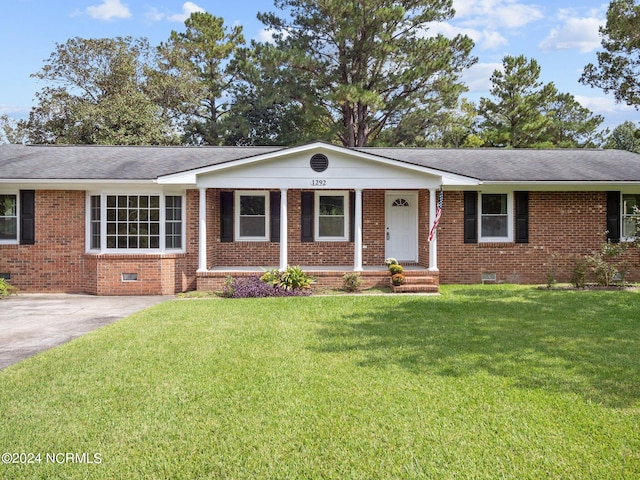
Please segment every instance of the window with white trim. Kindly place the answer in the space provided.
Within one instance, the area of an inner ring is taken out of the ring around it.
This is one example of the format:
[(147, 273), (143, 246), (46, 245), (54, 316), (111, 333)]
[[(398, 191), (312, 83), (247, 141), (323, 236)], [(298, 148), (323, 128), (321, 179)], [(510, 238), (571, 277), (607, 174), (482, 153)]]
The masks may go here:
[(269, 204), (269, 193), (265, 191), (237, 191), (235, 196), (236, 232), (236, 241), (268, 241), (269, 237), (269, 224), (268, 220)]
[(623, 240), (631, 240), (635, 239), (637, 232), (637, 223), (638, 213), (635, 208), (640, 208), (640, 194), (622, 194), (622, 236)]
[(479, 242), (513, 241), (513, 216), (511, 194), (499, 193), (482, 193), (480, 197), (479, 214)]
[(89, 231), (87, 239), (90, 251), (123, 252), (146, 252), (159, 253), (165, 251), (182, 251), (184, 246), (183, 197), (179, 195), (139, 194), (104, 194), (100, 195), (90, 195), (88, 203), (88, 223)]
[(18, 240), (18, 195), (14, 194), (0, 194), (0, 243), (16, 243)]
[(317, 191), (316, 194), (315, 230), (316, 234), (316, 241), (348, 241), (348, 227), (349, 223), (348, 214), (349, 210), (348, 199), (348, 192), (341, 192), (329, 191), (327, 192)]

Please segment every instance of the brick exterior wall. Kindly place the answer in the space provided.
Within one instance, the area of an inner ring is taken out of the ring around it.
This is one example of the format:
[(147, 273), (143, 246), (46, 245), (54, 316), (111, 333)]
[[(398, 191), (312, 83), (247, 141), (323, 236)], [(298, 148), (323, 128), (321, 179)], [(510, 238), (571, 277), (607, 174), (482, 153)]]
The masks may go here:
[(22, 292), (80, 293), (85, 291), (84, 278), (85, 226), (85, 191), (69, 191), (41, 190), (36, 192), (35, 201), (35, 245), (0, 245), (0, 273), (8, 273), (12, 276), (10, 282)]
[[(37, 190), (35, 200), (35, 231), (36, 239), (34, 245), (0, 245), (0, 273), (10, 273), (11, 284), (17, 287), (19, 292), (74, 293), (85, 293), (101, 295), (165, 295), (195, 289), (198, 252), (198, 190), (188, 190), (185, 212), (186, 230), (186, 253), (157, 255), (123, 254), (112, 255), (108, 254), (96, 255), (85, 253), (86, 192), (82, 191), (51, 191)], [(136, 273), (139, 281), (131, 282), (122, 281), (122, 273)]]
[[(85, 253), (86, 193), (82, 191), (37, 190), (36, 195), (36, 245), (0, 245), (0, 273), (11, 273), (11, 282), (22, 292), (58, 292), (115, 295), (167, 294), (219, 285), (225, 275), (210, 273), (196, 276), (198, 264), (198, 228), (199, 196), (197, 190), (187, 190), (185, 210), (186, 234), (186, 253), (158, 255), (94, 255)], [(606, 239), (606, 192), (529, 192), (529, 244), (491, 243), (464, 244), (463, 239), (463, 192), (445, 192), (443, 213), (438, 232), (438, 264), (441, 283), (479, 283), (483, 272), (495, 273), (499, 282), (544, 283), (553, 259), (557, 281), (569, 281), (574, 258), (599, 250)], [(207, 193), (208, 266), (277, 266), (279, 262), (279, 242), (220, 242), (220, 190), (210, 189)], [(288, 190), (289, 264), (317, 266), (353, 265), (354, 242), (301, 242), (300, 190)], [(385, 190), (364, 190), (363, 196), (363, 262), (365, 266), (382, 266), (385, 256)], [(429, 191), (419, 191), (419, 264), (428, 268)], [(640, 281), (640, 255), (635, 247), (624, 254), (630, 268), (629, 280)], [(322, 284), (328, 286), (341, 282), (341, 274), (322, 278)], [(122, 273), (138, 273), (138, 282), (122, 282)], [(372, 274), (368, 281), (375, 283), (380, 280)]]
[[(463, 218), (464, 206), (462, 192), (445, 192), (443, 211), (438, 232), (438, 263), (441, 283), (480, 283), (482, 272), (496, 273), (498, 282), (521, 283), (546, 283), (548, 269), (553, 266), (556, 270), (556, 279), (561, 282), (569, 282), (574, 258), (598, 251), (606, 240), (606, 192), (529, 192), (529, 243), (484, 243), (464, 244)], [(628, 280), (640, 280), (638, 249), (632, 248), (624, 255), (632, 268)]]

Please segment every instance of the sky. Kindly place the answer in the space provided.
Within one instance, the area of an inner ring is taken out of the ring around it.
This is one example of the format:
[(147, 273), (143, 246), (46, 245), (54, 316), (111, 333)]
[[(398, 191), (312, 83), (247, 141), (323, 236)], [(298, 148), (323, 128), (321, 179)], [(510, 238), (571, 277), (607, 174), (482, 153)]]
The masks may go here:
[[(57, 44), (74, 37), (95, 38), (125, 36), (146, 37), (153, 46), (167, 40), (172, 30), (183, 31), (185, 19), (194, 11), (206, 11), (223, 19), (226, 26), (242, 25), (245, 39), (268, 40), (269, 35), (256, 17), (257, 12), (276, 11), (272, 0), (62, 0), (0, 0), (0, 113), (15, 118), (26, 118), (35, 101), (35, 93), (46, 85), (30, 76), (41, 69)], [(505, 55), (524, 55), (537, 61), (541, 68), (541, 80), (546, 83), (553, 82), (561, 93), (570, 93), (584, 106), (605, 117), (604, 127), (612, 128), (627, 120), (640, 123), (640, 113), (635, 108), (615, 103), (612, 95), (605, 95), (603, 91), (582, 85), (578, 81), (585, 65), (596, 62), (596, 53), (601, 47), (598, 28), (605, 23), (608, 1), (588, 0), (452, 0), (457, 14), (451, 21), (431, 26), (433, 32), (447, 35), (466, 34), (476, 43), (472, 54), (478, 58), (477, 64), (463, 74), (463, 78), (469, 89), (465, 96), (476, 102), (482, 97), (490, 97), (490, 78), (494, 70), (501, 67)]]

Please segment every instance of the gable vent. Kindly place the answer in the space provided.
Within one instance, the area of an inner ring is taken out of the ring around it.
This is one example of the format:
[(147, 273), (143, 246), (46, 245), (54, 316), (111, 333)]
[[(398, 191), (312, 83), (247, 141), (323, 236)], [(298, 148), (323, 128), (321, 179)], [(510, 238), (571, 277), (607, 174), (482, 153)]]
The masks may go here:
[(327, 156), (323, 154), (315, 154), (311, 157), (310, 164), (311, 168), (316, 172), (321, 172), (325, 171), (328, 167), (329, 162)]

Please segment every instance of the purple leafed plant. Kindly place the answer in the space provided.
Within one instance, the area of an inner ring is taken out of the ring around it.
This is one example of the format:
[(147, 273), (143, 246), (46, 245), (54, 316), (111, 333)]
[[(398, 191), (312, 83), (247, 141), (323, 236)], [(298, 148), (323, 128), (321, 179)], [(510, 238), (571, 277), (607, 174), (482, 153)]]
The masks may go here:
[(274, 297), (297, 296), (307, 296), (311, 294), (311, 289), (291, 289), (287, 290), (262, 281), (257, 277), (246, 277), (233, 280), (231, 285), (233, 291), (232, 298), (251, 298)]

